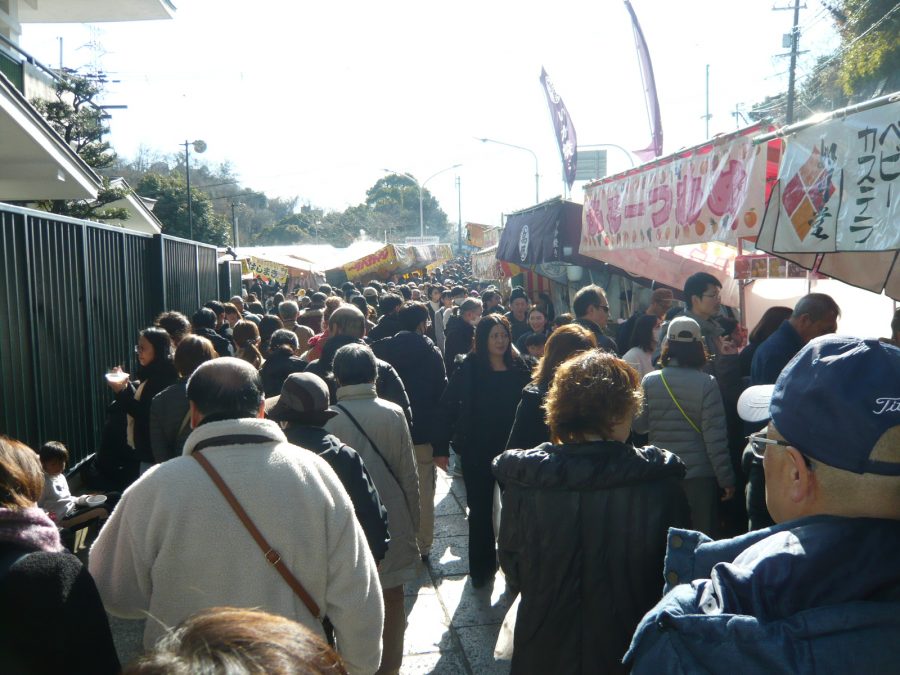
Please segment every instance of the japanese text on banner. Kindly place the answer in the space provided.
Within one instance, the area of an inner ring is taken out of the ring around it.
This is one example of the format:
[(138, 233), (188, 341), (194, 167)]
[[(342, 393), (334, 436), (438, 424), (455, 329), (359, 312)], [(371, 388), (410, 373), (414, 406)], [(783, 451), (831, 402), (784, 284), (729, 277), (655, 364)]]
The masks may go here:
[(600, 182), (587, 188), (585, 195), (580, 253), (587, 255), (604, 250), (671, 246), (710, 241), (734, 242), (740, 237), (756, 237), (758, 221), (765, 207), (766, 150), (764, 145), (753, 147), (750, 136), (742, 136), (720, 146), (703, 146), (688, 157), (679, 156), (642, 170)]

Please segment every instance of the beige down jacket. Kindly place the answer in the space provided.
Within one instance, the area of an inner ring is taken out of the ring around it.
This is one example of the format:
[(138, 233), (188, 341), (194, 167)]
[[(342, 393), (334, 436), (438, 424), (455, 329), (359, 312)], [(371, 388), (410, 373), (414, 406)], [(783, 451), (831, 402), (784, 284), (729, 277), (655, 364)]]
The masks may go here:
[[(387, 554), (379, 566), (379, 575), (383, 589), (389, 589), (415, 580), (420, 559), (416, 536), (419, 525), (419, 495), (417, 467), (411, 435), (403, 410), (395, 404), (377, 397), (374, 384), (359, 384), (337, 388), (338, 405), (330, 407), (339, 414), (326, 423), (326, 430), (357, 451), (362, 458), (388, 514), (388, 526), (390, 538)], [(377, 446), (386, 463), (341, 408), (348, 410)]]
[[(632, 426), (637, 433), (648, 433), (651, 444), (676, 454), (687, 467), (686, 479), (715, 477), (721, 488), (734, 487), (735, 479), (727, 443), (725, 412), (719, 387), (714, 377), (697, 369), (680, 367), (671, 363), (665, 368), (648, 373), (642, 381), (645, 397), (643, 409)], [(697, 432), (675, 404), (664, 385), (661, 374), (665, 374), (665, 379), (684, 412), (702, 432)]]

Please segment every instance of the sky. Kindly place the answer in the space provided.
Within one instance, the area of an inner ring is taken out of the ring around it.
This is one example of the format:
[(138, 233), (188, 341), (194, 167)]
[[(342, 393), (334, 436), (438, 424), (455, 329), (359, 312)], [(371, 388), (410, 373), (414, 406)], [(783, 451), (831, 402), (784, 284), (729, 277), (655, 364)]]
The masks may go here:
[[(285, 2), (281, 0), (177, 0), (174, 20), (135, 23), (24, 25), (20, 46), (49, 67), (60, 65), (60, 36), (65, 67), (99, 66), (113, 80), (103, 102), (129, 106), (111, 113), (111, 142), (120, 155), (133, 157), (141, 145), (163, 154), (178, 153), (185, 140), (203, 139), (209, 147), (201, 159), (214, 165), (228, 161), (244, 186), (333, 211), (364, 202), (366, 190), (389, 170), (413, 173), (435, 195), (450, 220), (500, 225), (501, 215), (535, 204), (535, 159), (530, 152), (476, 140), (485, 137), (527, 148), (537, 156), (540, 200), (563, 194), (562, 165), (547, 103), (538, 77), (544, 66), (567, 107), (581, 145), (611, 143), (632, 150), (649, 146), (650, 134), (631, 24), (622, 0), (540, 2), (492, 0), (441, 3), (404, 0), (385, 2)], [(709, 68), (710, 135), (737, 129), (734, 113), (786, 88), (788, 64), (781, 36), (790, 30), (792, 11), (773, 11), (773, 0), (632, 0), (650, 49), (659, 94), (665, 154), (705, 141), (706, 64)], [(807, 0), (800, 16), (802, 54), (797, 73), (808, 73), (818, 55), (832, 51), (839, 44), (820, 0)], [(610, 148), (609, 174), (631, 166), (627, 153)], [(571, 198), (581, 202), (583, 183), (576, 183)], [(798, 119), (817, 112), (799, 109)]]

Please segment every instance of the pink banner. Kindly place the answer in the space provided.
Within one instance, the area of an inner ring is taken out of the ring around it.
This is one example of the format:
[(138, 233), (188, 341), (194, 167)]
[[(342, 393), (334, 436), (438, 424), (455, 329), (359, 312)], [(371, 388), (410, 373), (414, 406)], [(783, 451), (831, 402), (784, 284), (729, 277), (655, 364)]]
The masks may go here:
[(759, 131), (757, 126), (736, 134), (662, 159), (646, 166), (586, 186), (580, 249), (582, 255), (597, 257), (596, 252), (607, 250), (665, 247), (712, 241), (735, 243), (739, 237), (755, 237), (765, 207), (767, 146), (753, 146), (751, 132)]

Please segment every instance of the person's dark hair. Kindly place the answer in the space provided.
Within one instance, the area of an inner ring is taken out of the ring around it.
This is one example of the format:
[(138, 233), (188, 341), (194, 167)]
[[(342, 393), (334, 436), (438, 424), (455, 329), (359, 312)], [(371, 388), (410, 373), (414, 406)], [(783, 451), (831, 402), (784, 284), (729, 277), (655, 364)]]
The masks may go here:
[(326, 295), (327, 296), (331, 294), (333, 290), (333, 288), (328, 284), (323, 284), (318, 287), (318, 291)]
[(474, 341), (474, 352), (483, 368), (490, 369), (488, 341), (490, 333), (495, 326), (500, 325), (506, 331), (508, 339), (507, 347), (502, 359), (508, 368), (512, 368), (515, 363), (512, 351), (512, 335), (509, 321), (501, 315), (492, 313), (482, 317), (476, 326)]
[(534, 333), (532, 332), (525, 337), (524, 341), (524, 345), (526, 348), (534, 346), (541, 346), (545, 345), (547, 338), (545, 334), (541, 333)]
[(484, 291), (481, 295), (482, 304), (487, 305), (495, 296), (499, 297), (500, 295), (498, 292), (492, 289)]
[(187, 384), (187, 397), (203, 416), (205, 422), (231, 419), (254, 418), (258, 416), (260, 403), (264, 400), (264, 392), (258, 370), (246, 361), (232, 357), (221, 357), (201, 364), (190, 377)]
[(274, 332), (271, 337), (269, 343), (271, 352), (281, 349), (292, 353), (299, 348), (299, 339), (294, 331), (282, 328)]
[(830, 295), (819, 293), (810, 293), (800, 299), (795, 306), (792, 314), (792, 318), (798, 318), (803, 315), (807, 315), (811, 321), (815, 322), (824, 319), (830, 314), (834, 314), (840, 317), (840, 308)]
[(68, 465), (69, 459), (69, 453), (65, 445), (58, 441), (47, 441), (38, 449), (38, 456), (42, 462), (49, 460), (62, 460), (64, 465)]
[(605, 294), (599, 286), (593, 285), (589, 285), (580, 289), (576, 294), (573, 301), (573, 310), (576, 317), (582, 317), (586, 315), (591, 307), (597, 307), (606, 306)]
[(19, 441), (0, 435), (0, 508), (19, 510), (34, 507), (41, 496), (44, 484), (44, 475), (38, 456), (31, 448)]
[(629, 345), (629, 349), (636, 346), (645, 352), (651, 352), (654, 348), (654, 332), (658, 322), (658, 317), (655, 315), (647, 315), (645, 314), (637, 319), (634, 325)]
[(415, 301), (411, 301), (404, 304), (398, 314), (398, 319), (402, 330), (414, 332), (421, 323), (426, 322), (429, 318), (429, 314), (427, 308), (422, 302)]
[(615, 426), (623, 421), (631, 419), (641, 406), (643, 395), (638, 374), (634, 368), (614, 355), (595, 349), (571, 357), (560, 365), (553, 379), (545, 402), (546, 418), (553, 442), (570, 443), (586, 442), (588, 435), (599, 435), (604, 438), (609, 438)]
[(233, 341), (238, 349), (237, 356), (249, 363), (258, 369), (263, 364), (263, 357), (259, 348), (260, 339), (259, 330), (257, 326), (254, 322), (246, 320), (241, 320), (236, 323), (233, 329)]
[(708, 354), (705, 346), (702, 341), (689, 342), (673, 342), (667, 339), (661, 351), (660, 362), (663, 366), (668, 366), (673, 359), (677, 361), (677, 365), (686, 368), (701, 368), (708, 362)]
[(400, 285), (397, 290), (402, 297), (403, 301), (409, 301), (412, 297), (412, 291), (408, 286), (404, 285)]
[(265, 314), (265, 308), (262, 303), (258, 301), (254, 301), (249, 304), (247, 308), (249, 312), (261, 316)]
[(195, 312), (191, 319), (191, 324), (194, 330), (202, 328), (211, 329), (215, 329), (217, 321), (217, 315), (213, 310), (207, 307), (204, 307)]
[(231, 302), (223, 303), (224, 315), (234, 315), (241, 316), (241, 312), (235, 304)]
[(274, 294), (272, 298), (273, 306), (277, 309), (278, 305), (286, 299), (283, 293), (279, 291)]
[(597, 348), (596, 338), (592, 331), (578, 324), (571, 323), (560, 327), (552, 332), (545, 345), (544, 355), (533, 370), (532, 383), (543, 388), (549, 387), (558, 365), (575, 354)]
[(773, 306), (766, 310), (756, 325), (749, 334), (748, 339), (750, 343), (760, 344), (775, 332), (781, 325), (786, 320), (791, 316), (793, 310), (785, 306)]
[(388, 293), (381, 296), (378, 303), (378, 313), (383, 316), (392, 312), (403, 305), (404, 301), (402, 297), (394, 293)]
[(188, 378), (202, 363), (219, 357), (210, 340), (204, 337), (195, 335), (188, 335), (179, 344), (175, 351), (174, 360), (175, 367), (181, 377)]
[(162, 328), (153, 326), (145, 329), (141, 331), (140, 336), (144, 338), (150, 343), (154, 350), (154, 358), (152, 362), (146, 366), (139, 366), (138, 373), (139, 378), (144, 379), (148, 378), (162, 369), (173, 367), (173, 361), (174, 357), (172, 347), (172, 341), (168, 332)]
[(692, 304), (692, 297), (702, 297), (710, 285), (712, 285), (718, 288), (722, 288), (721, 282), (711, 274), (703, 272), (698, 272), (688, 277), (684, 286), (684, 297), (689, 308)]
[(441, 293), (441, 301), (446, 300), (444, 299), (452, 298), (452, 292), (447, 289), (443, 289)]
[(465, 287), (461, 286), (454, 286), (451, 291), (451, 295), (453, 298), (462, 297), (466, 297), (468, 293)]
[(163, 329), (169, 334), (174, 345), (177, 345), (185, 336), (191, 332), (191, 324), (185, 315), (176, 311), (166, 311), (157, 316), (153, 323)]
[(370, 348), (362, 344), (352, 343), (339, 348), (335, 354), (333, 365), (333, 372), (340, 386), (374, 383), (376, 378), (377, 370), (375, 357)]
[(225, 312), (224, 304), (218, 301), (212, 300), (204, 303), (204, 308), (207, 308), (213, 311), (217, 317)]
[(356, 294), (358, 295), (353, 295), (350, 299), (350, 303), (358, 308), (364, 315), (368, 315), (369, 307), (370, 307), (364, 296)]
[(261, 340), (263, 342), (269, 342), (275, 332), (283, 328), (284, 325), (282, 321), (278, 316), (268, 314), (263, 316), (258, 326)]
[(558, 315), (554, 317), (553, 321), (551, 322), (555, 332), (555, 330), (561, 327), (569, 324), (574, 323), (575, 319), (574, 314), (566, 312)]

